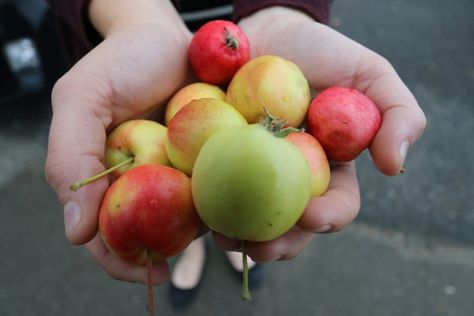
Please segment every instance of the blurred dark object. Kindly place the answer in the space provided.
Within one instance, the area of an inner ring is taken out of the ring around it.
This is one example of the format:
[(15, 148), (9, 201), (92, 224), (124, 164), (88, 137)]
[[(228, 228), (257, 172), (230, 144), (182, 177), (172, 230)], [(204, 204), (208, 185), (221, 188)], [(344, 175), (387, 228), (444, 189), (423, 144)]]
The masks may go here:
[(65, 64), (52, 15), (44, 1), (40, 0), (0, 0), (0, 107), (12, 104), (29, 104), (29, 102), (22, 102), (26, 99), (34, 98), (40, 95), (48, 94), (52, 86), (57, 79), (65, 70)]
[[(59, 36), (55, 19), (45, 0), (0, 0), (0, 108), (4, 108), (8, 105), (31, 104), (28, 100), (35, 100), (39, 94), (44, 95), (49, 94), (53, 84), (66, 69), (67, 62), (64, 53), (64, 49)], [(182, 0), (180, 4), (180, 9), (183, 19), (192, 31), (196, 30), (207, 21), (217, 19), (231, 19), (232, 7), (230, 0), (220, 0), (200, 1)]]

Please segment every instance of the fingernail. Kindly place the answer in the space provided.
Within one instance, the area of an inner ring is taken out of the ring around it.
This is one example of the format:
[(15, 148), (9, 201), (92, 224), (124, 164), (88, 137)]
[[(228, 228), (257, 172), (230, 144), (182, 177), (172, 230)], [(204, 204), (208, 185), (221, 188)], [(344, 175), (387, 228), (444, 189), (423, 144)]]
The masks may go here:
[(404, 170), (404, 168), (403, 168), (407, 153), (409, 146), (409, 142), (405, 140), (400, 145), (399, 151), (400, 159), (400, 171), (403, 172)]
[(315, 230), (315, 233), (324, 233), (329, 231), (330, 229), (331, 231), (332, 226), (331, 224), (327, 224), (325, 225), (324, 225), (320, 227)]
[(79, 204), (75, 202), (67, 202), (64, 206), (64, 212), (65, 230), (66, 236), (70, 237), (69, 236), (74, 230), (77, 225), (81, 220), (81, 210)]

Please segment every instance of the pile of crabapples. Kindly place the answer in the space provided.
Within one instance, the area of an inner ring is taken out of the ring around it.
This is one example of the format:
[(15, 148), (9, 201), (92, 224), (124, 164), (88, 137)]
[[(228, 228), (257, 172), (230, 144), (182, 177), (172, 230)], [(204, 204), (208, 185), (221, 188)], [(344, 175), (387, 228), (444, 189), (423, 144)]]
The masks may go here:
[[(143, 265), (161, 261), (182, 251), (196, 236), (200, 220), (212, 230), (243, 242), (243, 260), (245, 260), (245, 241), (269, 241), (277, 238), (293, 227), (304, 211), (309, 199), (326, 193), (330, 179), (330, 169), (328, 160), (351, 161), (369, 146), (381, 123), (381, 115), (372, 101), (357, 90), (343, 87), (329, 87), (312, 99), (309, 85), (303, 73), (296, 64), (277, 56), (267, 55), (250, 59), (249, 42), (244, 32), (234, 23), (219, 20), (207, 23), (198, 30), (189, 46), (188, 57), (191, 66), (200, 81), (181, 88), (168, 102), (165, 114), (165, 125), (151, 120), (131, 120), (118, 125), (107, 137), (104, 162), (111, 168), (110, 177), (113, 182), (103, 198), (99, 219), (99, 229), (104, 242), (115, 255), (129, 263)], [(249, 299), (246, 270), (244, 272), (243, 299)], [(97, 177), (84, 181), (73, 184), (75, 189)], [(308, 133), (300, 129), (306, 120)]]

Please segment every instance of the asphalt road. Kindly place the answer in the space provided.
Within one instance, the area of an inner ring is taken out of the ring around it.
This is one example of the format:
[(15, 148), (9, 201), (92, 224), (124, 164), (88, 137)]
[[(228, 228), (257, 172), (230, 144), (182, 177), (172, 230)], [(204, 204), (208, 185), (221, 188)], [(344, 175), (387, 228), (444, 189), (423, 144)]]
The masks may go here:
[[(343, 33), (387, 57), (413, 92), (427, 115), (428, 126), (424, 136), (410, 151), (406, 164), (406, 174), (394, 177), (386, 177), (377, 172), (366, 155), (357, 160), (362, 194), (362, 210), (355, 223), (340, 233), (318, 236), (300, 256), (290, 261), (265, 264), (265, 282), (253, 292), (254, 300), (250, 303), (241, 302), (239, 294), (239, 282), (231, 272), (221, 252), (211, 245), (204, 278), (196, 301), (189, 310), (178, 312), (172, 309), (166, 298), (168, 291), (167, 285), (157, 286), (156, 301), (159, 315), (384, 315), (442, 315), (464, 316), (474, 315), (474, 204), (471, 198), (474, 186), (474, 143), (472, 139), (474, 127), (474, 2), (470, 0), (445, 1), (439, 0), (395, 0), (390, 2), (337, 0), (334, 4), (331, 25)], [(0, 109), (0, 254), (0, 315), (145, 315), (146, 290), (144, 286), (115, 281), (106, 276), (83, 248), (70, 246), (64, 238), (62, 212), (44, 178), (43, 171), (50, 115), (49, 97), (38, 97), (13, 107)]]

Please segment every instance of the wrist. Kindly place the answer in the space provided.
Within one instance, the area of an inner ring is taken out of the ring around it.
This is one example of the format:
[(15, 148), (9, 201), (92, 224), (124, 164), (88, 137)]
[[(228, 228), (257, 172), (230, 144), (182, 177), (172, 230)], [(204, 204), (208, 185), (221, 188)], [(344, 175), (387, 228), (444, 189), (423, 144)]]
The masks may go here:
[(88, 10), (88, 16), (93, 27), (105, 38), (123, 28), (139, 24), (158, 24), (172, 27), (173, 30), (183, 31), (187, 31), (186, 27), (170, 1), (162, 0), (136, 0), (132, 1), (126, 0), (92, 0), (89, 5)]

